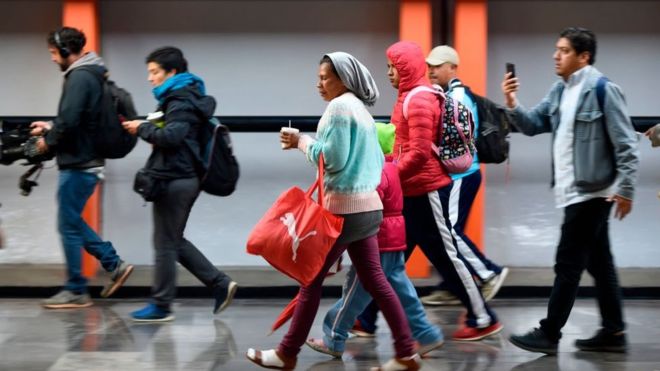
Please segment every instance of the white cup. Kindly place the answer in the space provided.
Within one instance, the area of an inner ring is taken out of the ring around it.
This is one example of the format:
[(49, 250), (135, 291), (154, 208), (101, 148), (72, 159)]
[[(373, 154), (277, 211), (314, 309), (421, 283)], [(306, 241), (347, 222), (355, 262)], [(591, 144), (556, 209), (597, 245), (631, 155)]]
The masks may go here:
[[(282, 127), (280, 131), (282, 133), (297, 134), (299, 133), (299, 129), (290, 127)], [(290, 148), (287, 144), (283, 143), (281, 143), (281, 145), (282, 149), (286, 149)]]

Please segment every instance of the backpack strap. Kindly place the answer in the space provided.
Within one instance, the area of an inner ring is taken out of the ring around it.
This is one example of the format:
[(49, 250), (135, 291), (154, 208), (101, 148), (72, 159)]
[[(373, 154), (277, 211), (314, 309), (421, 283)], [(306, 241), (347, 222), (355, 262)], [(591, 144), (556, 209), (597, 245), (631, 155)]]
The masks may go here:
[(413, 96), (418, 93), (422, 91), (429, 92), (441, 97), (444, 97), (444, 94), (440, 91), (427, 86), (417, 86), (410, 91), (405, 98), (403, 104), (403, 115), (406, 120), (408, 119), (408, 106)]
[(604, 103), (606, 91), (605, 90), (606, 85), (609, 81), (609, 79), (605, 76), (601, 76), (598, 80), (596, 86), (596, 93), (599, 106), (601, 112), (603, 112), (604, 108)]

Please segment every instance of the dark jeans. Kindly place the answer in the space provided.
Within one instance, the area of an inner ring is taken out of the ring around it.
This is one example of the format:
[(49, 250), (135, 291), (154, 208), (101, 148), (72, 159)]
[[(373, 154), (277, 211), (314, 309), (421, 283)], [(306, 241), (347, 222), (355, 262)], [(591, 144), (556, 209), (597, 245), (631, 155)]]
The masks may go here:
[(114, 270), (120, 258), (110, 242), (102, 240), (95, 231), (91, 229), (81, 216), (84, 206), (93, 193), (99, 179), (98, 174), (81, 170), (61, 170), (59, 174), (57, 198), (58, 204), (58, 230), (60, 234), (66, 260), (68, 279), (64, 289), (77, 293), (85, 293), (87, 280), (81, 273), (81, 266), (82, 248), (95, 257), (106, 271)]
[(191, 242), (184, 238), (184, 232), (192, 207), (199, 193), (199, 180), (195, 177), (168, 181), (163, 195), (156, 200), (153, 205), (154, 233), (155, 263), (155, 273), (152, 291), (153, 302), (160, 307), (168, 309), (176, 294), (176, 265), (177, 261), (203, 283), (210, 288), (217, 285), (228, 285), (231, 279), (211, 263)]
[(555, 281), (549, 301), (547, 317), (540, 321), (541, 328), (551, 339), (558, 340), (561, 335), (561, 330), (567, 321), (576, 297), (581, 276), (585, 268), (595, 280), (596, 295), (602, 319), (602, 327), (609, 332), (615, 332), (622, 331), (625, 327), (623, 320), (621, 293), (610, 247), (608, 231), (609, 225), (608, 221), (612, 203), (602, 198), (597, 198), (569, 206), (565, 208), (560, 240), (557, 250), (555, 268)]

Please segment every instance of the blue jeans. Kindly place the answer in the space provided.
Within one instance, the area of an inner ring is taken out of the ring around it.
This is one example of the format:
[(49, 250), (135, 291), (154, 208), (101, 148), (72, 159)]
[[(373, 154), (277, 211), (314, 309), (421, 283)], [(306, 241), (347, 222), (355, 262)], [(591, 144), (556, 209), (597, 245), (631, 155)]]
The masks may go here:
[[(428, 321), (423, 307), (418, 298), (415, 288), (405, 272), (403, 252), (386, 252), (380, 254), (381, 265), (384, 273), (400, 300), (409, 324), (414, 339), (422, 345), (427, 345), (444, 339), (442, 332)], [(348, 337), (348, 331), (352, 328), (357, 317), (369, 304), (373, 300), (357, 278), (355, 270), (352, 266), (348, 273), (343, 290), (342, 298), (329, 310), (324, 319), (323, 327), (325, 344), (334, 351), (344, 352), (345, 342)]]
[(113, 271), (119, 261), (119, 257), (110, 242), (104, 241), (96, 234), (82, 218), (81, 214), (86, 203), (92, 194), (99, 179), (97, 174), (81, 170), (60, 170), (59, 177), (57, 198), (58, 204), (58, 230), (60, 234), (66, 260), (68, 280), (63, 289), (79, 293), (86, 292), (87, 279), (81, 275), (81, 247), (99, 260), (103, 268), (107, 271)]

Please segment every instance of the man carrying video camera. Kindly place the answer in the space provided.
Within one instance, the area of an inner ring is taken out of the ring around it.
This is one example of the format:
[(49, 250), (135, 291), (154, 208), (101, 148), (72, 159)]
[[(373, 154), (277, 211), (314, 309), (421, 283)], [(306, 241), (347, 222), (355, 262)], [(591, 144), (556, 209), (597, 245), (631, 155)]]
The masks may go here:
[(39, 153), (51, 151), (55, 153), (59, 171), (57, 199), (58, 203), (58, 225), (67, 265), (68, 280), (62, 290), (42, 303), (44, 307), (54, 309), (87, 307), (93, 304), (87, 292), (87, 280), (81, 273), (81, 247), (99, 260), (103, 268), (111, 274), (110, 282), (102, 289), (101, 296), (106, 297), (114, 293), (125, 281), (133, 270), (133, 266), (123, 262), (109, 241), (104, 241), (86, 224), (81, 215), (84, 207), (102, 176), (104, 161), (95, 152), (92, 140), (92, 129), (94, 124), (100, 120), (103, 87), (97, 75), (104, 76), (106, 72), (102, 59), (93, 52), (82, 52), (86, 41), (85, 35), (77, 29), (65, 27), (48, 34), (48, 48), (52, 61), (58, 65), (63, 73), (64, 83), (57, 116), (53, 122), (36, 121), (32, 123), (31, 135), (42, 136), (36, 143)]

